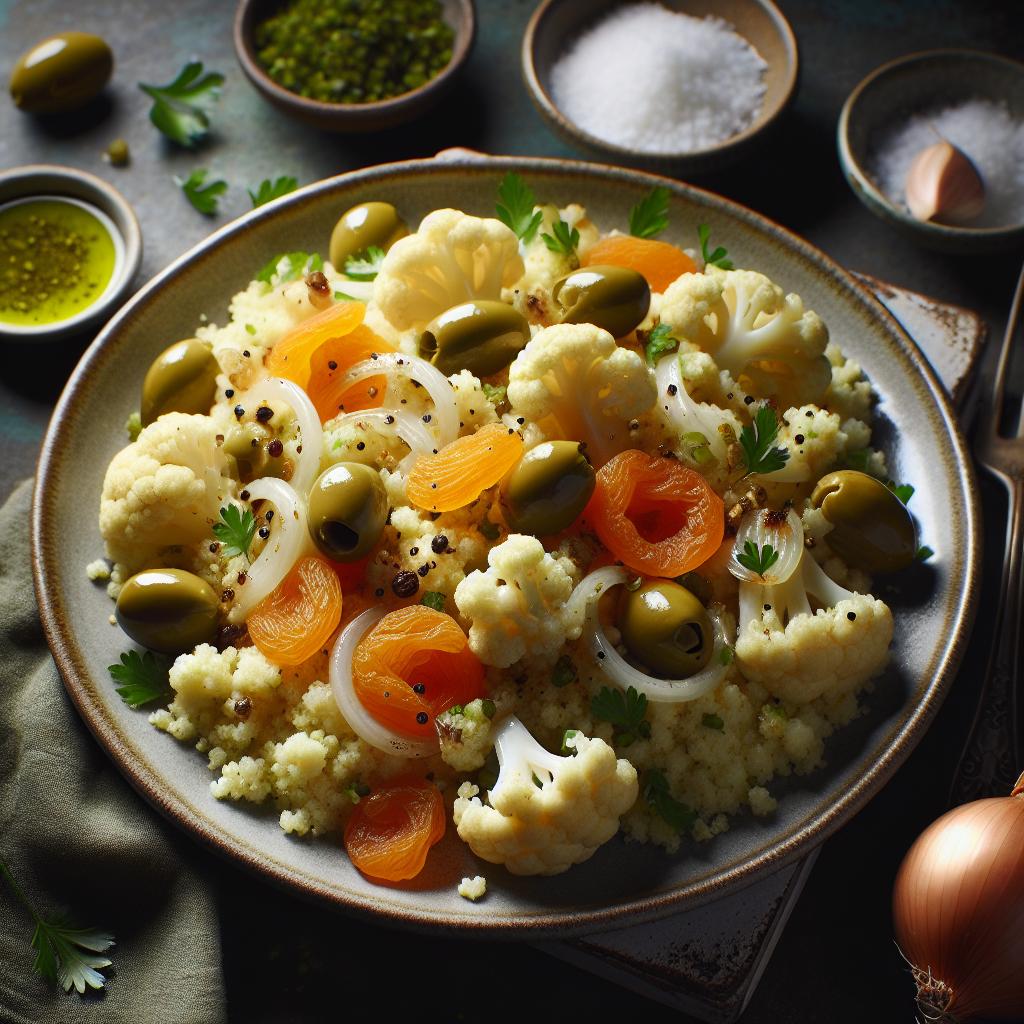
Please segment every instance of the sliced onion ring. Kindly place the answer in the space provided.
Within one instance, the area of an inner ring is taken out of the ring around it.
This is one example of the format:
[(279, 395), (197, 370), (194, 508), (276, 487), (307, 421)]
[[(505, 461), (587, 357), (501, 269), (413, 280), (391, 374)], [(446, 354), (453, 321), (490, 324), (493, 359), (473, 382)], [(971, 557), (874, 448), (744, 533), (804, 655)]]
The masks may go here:
[(256, 381), (237, 402), (246, 410), (262, 401), (276, 401), (284, 404), (293, 410), (299, 429), (299, 444), (302, 450), (297, 454), (295, 470), (288, 482), (301, 497), (306, 498), (319, 473), (322, 444), (322, 430), (319, 416), (307, 393), (297, 384), (287, 379), (274, 377), (263, 377)]
[(369, 377), (383, 375), (387, 377), (402, 376), (417, 382), (427, 391), (433, 405), (432, 419), (436, 425), (439, 446), (444, 446), (457, 438), (459, 430), (459, 420), (457, 403), (454, 389), (448, 380), (436, 367), (419, 357), (398, 353), (380, 353), (376, 357), (356, 363), (344, 377), (343, 383), (346, 388)]
[(366, 633), (384, 617), (387, 609), (376, 607), (364, 611), (345, 626), (335, 643), (330, 658), (329, 677), (333, 695), (341, 713), (350, 727), (363, 741), (377, 749), (399, 756), (414, 758), (426, 757), (439, 752), (438, 740), (427, 741), (403, 736), (389, 729), (373, 718), (360, 700), (354, 689), (352, 674), (352, 662), (356, 647)]
[[(763, 509), (749, 512), (744, 516), (738, 529), (728, 567), (731, 574), (741, 581), (769, 586), (783, 583), (790, 578), (800, 565), (804, 550), (804, 533), (801, 519), (793, 509), (789, 510), (784, 519), (778, 520), (778, 514)], [(739, 557), (744, 551), (748, 541), (760, 552), (767, 544), (780, 556), (762, 575), (741, 564)], [(769, 516), (773, 521), (773, 525), (768, 525)]]
[(575, 589), (566, 607), (582, 601), (587, 610), (582, 634), (601, 669), (615, 685), (625, 691), (630, 685), (654, 703), (680, 703), (697, 699), (714, 690), (728, 673), (728, 664), (723, 662), (722, 655), (728, 643), (723, 623), (717, 611), (711, 608), (706, 609), (714, 632), (714, 645), (710, 661), (701, 671), (685, 679), (669, 680), (651, 676), (632, 665), (621, 655), (605, 634), (598, 612), (599, 597), (612, 587), (627, 582), (629, 576), (622, 567), (604, 567), (588, 575)]
[(251, 501), (260, 500), (267, 501), (274, 505), (275, 515), (270, 525), (271, 534), (261, 553), (246, 571), (246, 583), (236, 588), (236, 598), (232, 610), (232, 617), (247, 618), (254, 608), (276, 588), (312, 544), (307, 526), (306, 505), (289, 483), (273, 477), (266, 477), (255, 480), (246, 486)]
[(357, 426), (361, 424), (369, 424), (394, 433), (410, 448), (410, 452), (399, 462), (399, 470), (404, 474), (408, 473), (419, 456), (437, 453), (437, 443), (433, 435), (420, 418), (406, 411), (381, 409), (370, 409), (343, 414), (334, 419), (332, 429), (342, 426)]

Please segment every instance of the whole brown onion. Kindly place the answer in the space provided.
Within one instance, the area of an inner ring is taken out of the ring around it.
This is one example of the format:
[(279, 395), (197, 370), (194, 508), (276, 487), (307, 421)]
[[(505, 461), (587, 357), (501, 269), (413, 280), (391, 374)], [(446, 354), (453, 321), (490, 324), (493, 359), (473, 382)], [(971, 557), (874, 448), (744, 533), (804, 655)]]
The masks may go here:
[(959, 806), (938, 819), (915, 841), (899, 869), (892, 898), (896, 941), (913, 970), (919, 1007), (926, 1020), (955, 1024), (980, 1017), (1011, 1021), (1024, 1021), (1024, 774), (1009, 797), (984, 799)]

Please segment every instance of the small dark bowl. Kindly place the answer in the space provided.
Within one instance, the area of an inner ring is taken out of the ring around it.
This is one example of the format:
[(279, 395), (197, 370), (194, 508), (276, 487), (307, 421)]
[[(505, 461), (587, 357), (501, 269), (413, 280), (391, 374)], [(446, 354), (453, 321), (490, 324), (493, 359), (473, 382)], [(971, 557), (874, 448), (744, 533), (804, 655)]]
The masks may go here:
[(788, 22), (771, 0), (663, 0), (663, 7), (694, 17), (716, 16), (731, 24), (735, 31), (752, 45), (767, 64), (764, 81), (766, 89), (761, 109), (751, 126), (716, 145), (704, 149), (669, 153), (653, 153), (619, 146), (592, 135), (570, 120), (555, 104), (550, 85), (551, 71), (556, 61), (587, 27), (595, 23), (624, 0), (544, 0), (532, 15), (522, 42), (522, 72), (532, 101), (554, 130), (571, 144), (588, 151), (607, 162), (635, 166), (671, 175), (708, 173), (732, 164), (751, 153), (793, 99), (798, 81), (799, 62), (797, 42)]
[(1024, 65), (996, 54), (960, 49), (917, 52), (882, 65), (861, 81), (846, 100), (838, 123), (837, 140), (841, 168), (854, 194), (869, 210), (927, 248), (948, 252), (977, 253), (1011, 249), (1024, 242), (1024, 223), (981, 228), (920, 221), (882, 191), (871, 173), (872, 158), (881, 138), (895, 125), (923, 110), (974, 98), (1004, 102), (1016, 119), (1024, 116)]
[(265, 99), (283, 112), (322, 130), (340, 132), (372, 132), (409, 121), (431, 106), (449, 90), (459, 70), (468, 57), (475, 36), (476, 20), (473, 0), (441, 0), (443, 17), (455, 32), (452, 57), (447, 66), (421, 86), (389, 99), (361, 104), (333, 103), (306, 98), (282, 87), (269, 76), (257, 60), (254, 38), (255, 27), (282, 6), (282, 0), (241, 0), (237, 9), (234, 26), (234, 43), (237, 57), (245, 74)]

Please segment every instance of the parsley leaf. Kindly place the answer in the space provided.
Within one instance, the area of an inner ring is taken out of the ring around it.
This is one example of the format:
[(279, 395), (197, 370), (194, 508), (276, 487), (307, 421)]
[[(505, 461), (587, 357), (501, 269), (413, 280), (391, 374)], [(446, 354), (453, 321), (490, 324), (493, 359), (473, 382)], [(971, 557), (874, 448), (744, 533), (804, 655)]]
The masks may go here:
[(134, 708), (165, 698), (169, 694), (167, 668), (149, 650), (141, 655), (135, 649), (120, 655), (120, 664), (108, 666), (108, 671), (118, 694), (127, 705)]
[(577, 752), (574, 743), (571, 747), (567, 742), (573, 740), (578, 734), (578, 730), (572, 729), (568, 729), (564, 731), (559, 752), (564, 756), (574, 756)]
[(870, 449), (866, 448), (847, 452), (846, 457), (846, 464), (851, 468), (863, 472), (868, 472), (868, 465), (872, 453)]
[(125, 429), (129, 437), (130, 441), (134, 442), (138, 437), (142, 429), (141, 417), (139, 411), (134, 411), (129, 416), (125, 424)]
[(296, 251), (274, 256), (255, 276), (256, 280), (269, 284), (276, 277), (279, 284), (288, 282), (306, 274), (323, 269), (323, 260), (318, 253), (309, 253), (302, 251)]
[(186, 64), (170, 84), (162, 86), (139, 83), (139, 88), (154, 100), (150, 113), (150, 120), (164, 135), (180, 145), (191, 148), (207, 135), (209, 128), (209, 114), (219, 95), (224, 79), (222, 74), (215, 72), (204, 74), (202, 62), (193, 61)]
[(917, 551), (914, 556), (916, 561), (923, 562), (931, 558), (935, 553), (933, 549), (926, 545), (922, 545)]
[(675, 799), (671, 794), (668, 783), (663, 774), (655, 769), (650, 769), (646, 772), (643, 794), (645, 801), (663, 820), (679, 833), (688, 832), (696, 821), (698, 816), (696, 812), (686, 804)]
[(763, 578), (766, 573), (778, 560), (780, 556), (771, 544), (767, 544), (759, 549), (752, 541), (748, 540), (744, 544), (744, 551), (737, 555), (737, 561), (743, 566)]
[(298, 185), (297, 179), (290, 176), (280, 176), (276, 180), (264, 179), (258, 186), (256, 192), (247, 190), (254, 209), (271, 201), (294, 191)]
[(660, 234), (668, 225), (668, 212), (669, 190), (662, 186), (657, 186), (643, 199), (631, 209), (629, 225), (629, 234), (636, 237), (648, 239)]
[(376, 246), (371, 246), (361, 253), (350, 256), (345, 260), (344, 273), (348, 278), (358, 281), (373, 281), (378, 274), (385, 256), (385, 250)]
[(358, 299), (341, 291), (334, 291), (333, 295), (334, 301), (364, 301), (366, 300)]
[(248, 508), (243, 513), (235, 504), (220, 508), (221, 521), (213, 525), (213, 533), (224, 546), (224, 553), (228, 558), (243, 554), (247, 559), (256, 529), (256, 521), (252, 510)]
[(783, 468), (790, 456), (788, 448), (772, 446), (777, 437), (779, 426), (775, 413), (770, 407), (762, 405), (755, 414), (752, 426), (744, 426), (741, 432), (740, 443), (746, 468), (746, 475), (755, 474), (767, 474)]
[(733, 661), (734, 655), (734, 649), (727, 644), (723, 646), (719, 656), (719, 660), (721, 664), (727, 666)]
[(482, 386), (485, 396), (489, 402), (496, 406), (500, 406), (506, 402), (507, 394), (507, 386), (503, 385), (493, 385), (485, 382)]
[(671, 336), (671, 327), (666, 324), (660, 323), (649, 332), (645, 345), (645, 354), (648, 365), (654, 366), (661, 356), (678, 349), (679, 340)]
[(719, 715), (712, 713), (704, 713), (702, 717), (702, 726), (724, 733), (724, 721)]
[(578, 672), (574, 662), (568, 655), (563, 654), (558, 660), (553, 668), (551, 680), (552, 684), (557, 688), (563, 688), (576, 680)]
[(591, 712), (594, 718), (610, 722), (614, 728), (614, 737), (617, 744), (622, 747), (630, 745), (638, 738), (647, 738), (650, 734), (650, 724), (646, 721), (647, 697), (630, 686), (625, 693), (618, 689), (605, 687), (591, 699)]
[(915, 492), (914, 486), (909, 484), (902, 484), (898, 485), (889, 480), (888, 485), (889, 489), (897, 496), (904, 505), (907, 504)]
[(203, 168), (196, 168), (185, 180), (176, 175), (173, 180), (182, 190), (189, 201), (196, 210), (205, 215), (209, 216), (214, 215), (217, 211), (220, 196), (229, 189), (226, 181), (219, 179), (204, 185), (208, 174), (207, 170)]
[(564, 221), (560, 219), (552, 226), (552, 234), (542, 233), (541, 237), (548, 249), (554, 252), (569, 256), (573, 254), (579, 243), (580, 237), (579, 232), (575, 227), (571, 227)]
[(440, 612), (444, 612), (446, 598), (444, 594), (439, 592), (433, 592), (429, 591), (424, 594), (420, 603), (432, 609)]
[(492, 541), (498, 538), (500, 534), (500, 529), (498, 525), (488, 520), (484, 520), (479, 524), (478, 529), (481, 534), (487, 539)]
[(721, 246), (716, 247), (712, 252), (708, 252), (708, 242), (710, 234), (710, 226), (706, 224), (699, 224), (698, 233), (702, 256), (705, 266), (716, 266), (724, 270), (730, 270), (734, 268), (733, 262), (727, 258), (727, 250)]
[(517, 237), (527, 244), (531, 242), (543, 218), (542, 211), (533, 209), (536, 205), (533, 191), (516, 172), (509, 172), (502, 180), (498, 189), (498, 201), (496, 205), (496, 212), (499, 219), (515, 233)]

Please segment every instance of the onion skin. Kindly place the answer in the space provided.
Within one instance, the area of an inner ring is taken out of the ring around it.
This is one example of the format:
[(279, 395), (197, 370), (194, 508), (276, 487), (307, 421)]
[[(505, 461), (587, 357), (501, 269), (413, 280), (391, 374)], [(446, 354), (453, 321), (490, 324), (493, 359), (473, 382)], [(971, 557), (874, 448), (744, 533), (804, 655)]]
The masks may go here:
[(894, 887), (893, 910), (896, 941), (914, 971), (918, 1006), (927, 1021), (963, 1022), (982, 1017), (1002, 1021), (1024, 1020), (1024, 797), (1021, 777), (1011, 797), (978, 800), (955, 808), (933, 823), (914, 843), (900, 867)]

